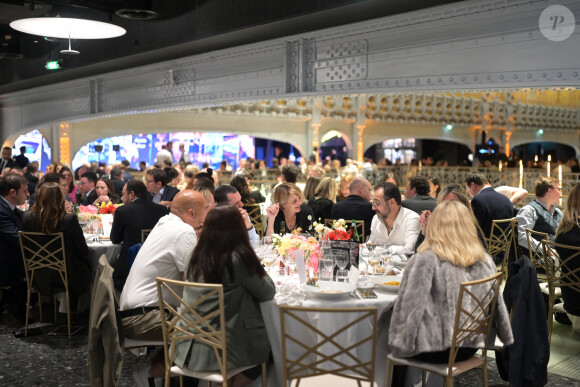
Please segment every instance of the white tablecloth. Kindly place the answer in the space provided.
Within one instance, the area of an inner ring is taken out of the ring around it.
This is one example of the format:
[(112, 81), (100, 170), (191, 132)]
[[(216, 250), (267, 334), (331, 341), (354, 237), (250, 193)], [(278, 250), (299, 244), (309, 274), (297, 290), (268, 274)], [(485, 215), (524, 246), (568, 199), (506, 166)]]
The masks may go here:
[[(281, 331), (279, 309), (281, 296), (277, 296), (274, 300), (261, 303), (261, 310), (266, 327), (273, 354), (275, 371), (274, 375), (269, 375), (268, 386), (282, 386), (283, 375), (281, 341)], [(338, 300), (329, 300), (316, 298), (308, 296), (299, 306), (321, 308), (325, 307), (334, 308), (377, 307), (378, 319), (383, 313), (392, 308), (396, 299), (396, 294), (374, 289), (379, 298), (373, 299), (354, 299), (349, 296)], [(331, 318), (327, 315), (318, 313), (309, 314), (310, 323), (323, 331), (332, 331), (343, 326), (345, 321)], [(385, 386), (386, 353), (377, 339), (375, 367), (375, 381), (377, 386)], [(293, 331), (292, 320), (286, 322), (287, 329), (301, 340), (307, 341), (310, 332), (304, 332), (300, 325)], [(386, 336), (385, 332), (381, 332), (379, 324), (379, 337), (384, 340)]]

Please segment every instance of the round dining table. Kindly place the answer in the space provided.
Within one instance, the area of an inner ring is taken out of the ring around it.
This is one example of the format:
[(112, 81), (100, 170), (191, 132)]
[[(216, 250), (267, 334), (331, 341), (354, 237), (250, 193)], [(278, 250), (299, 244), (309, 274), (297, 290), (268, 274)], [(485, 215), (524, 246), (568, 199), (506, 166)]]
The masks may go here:
[(121, 249), (122, 244), (113, 244), (108, 238), (101, 236), (89, 235), (85, 234), (85, 238), (89, 249), (89, 259), (91, 266), (91, 275), (94, 277), (97, 270), (99, 259), (101, 255), (105, 254), (110, 265), (113, 266), (117, 260)]
[[(299, 284), (295, 281), (295, 290), (289, 282), (278, 287), (276, 297), (272, 300), (260, 304), (263, 318), (272, 350), (274, 365), (274, 372), (270, 372), (268, 378), (268, 386), (283, 386), (283, 365), (281, 337), (280, 310), (279, 306), (285, 304), (296, 306), (319, 308), (348, 308), (373, 307), (377, 309), (378, 323), (375, 363), (375, 383), (379, 386), (385, 385), (386, 369), (386, 354), (385, 345), (381, 342), (386, 342), (387, 332), (380, 328), (386, 324), (378, 324), (382, 317), (390, 317), (390, 314), (386, 314), (393, 306), (397, 297), (396, 293), (383, 290), (379, 288), (374, 288), (377, 298), (360, 299), (347, 294), (342, 297), (330, 299), (322, 298), (305, 291), (300, 291)], [(356, 319), (357, 313), (341, 315), (341, 319), (335, 319), (336, 315), (323, 313), (309, 313), (305, 315), (311, 325), (323, 332), (332, 332), (349, 323), (349, 318)], [(303, 342), (308, 342), (317, 338), (314, 334), (305, 330), (303, 325), (286, 319), (286, 330), (291, 333), (293, 337)], [(282, 280), (278, 277), (273, 277), (274, 281), (278, 283)], [(370, 343), (366, 343), (368, 348), (366, 353), (370, 352)], [(342, 358), (338, 361), (348, 362), (347, 358)], [(349, 346), (348, 341), (340, 345)], [(363, 335), (362, 331), (358, 332), (359, 336)], [(364, 327), (370, 331), (372, 327)], [(324, 346), (318, 349), (324, 351)], [(292, 350), (289, 345), (288, 350)]]

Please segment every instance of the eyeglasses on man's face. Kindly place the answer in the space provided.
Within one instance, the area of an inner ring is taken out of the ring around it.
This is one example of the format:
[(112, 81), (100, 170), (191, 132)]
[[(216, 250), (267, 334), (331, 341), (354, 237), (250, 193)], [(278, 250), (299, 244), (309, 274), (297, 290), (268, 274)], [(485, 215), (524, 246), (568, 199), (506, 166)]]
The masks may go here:
[(374, 200), (371, 202), (373, 207), (377, 207), (386, 202), (385, 200), (383, 201), (378, 201)]

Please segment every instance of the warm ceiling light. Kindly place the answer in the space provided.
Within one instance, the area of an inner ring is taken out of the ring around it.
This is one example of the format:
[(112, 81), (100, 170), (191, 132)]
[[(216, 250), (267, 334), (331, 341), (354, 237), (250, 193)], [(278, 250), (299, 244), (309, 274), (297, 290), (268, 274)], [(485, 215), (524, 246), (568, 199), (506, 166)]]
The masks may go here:
[(44, 17), (40, 18), (30, 18), (17, 20), (10, 23), (11, 27), (18, 31), (30, 34), (49, 37), (65, 39), (104, 39), (122, 36), (126, 33), (125, 29), (112, 24), (84, 19), (55, 17)]

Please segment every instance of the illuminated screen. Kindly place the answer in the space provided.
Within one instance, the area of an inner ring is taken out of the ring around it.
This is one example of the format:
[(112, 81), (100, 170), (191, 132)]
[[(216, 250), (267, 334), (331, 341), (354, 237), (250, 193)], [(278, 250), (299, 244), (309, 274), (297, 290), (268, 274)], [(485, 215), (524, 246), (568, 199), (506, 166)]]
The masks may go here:
[[(149, 167), (155, 163), (157, 154), (167, 142), (172, 141), (174, 162), (178, 162), (181, 156), (179, 145), (184, 144), (185, 150), (189, 155), (189, 161), (193, 164), (201, 166), (205, 161), (213, 168), (217, 168), (220, 162), (225, 159), (234, 168), (238, 167), (240, 160), (255, 156), (254, 136), (217, 133), (202, 133), (178, 132), (179, 133), (143, 134), (119, 136), (96, 140), (83, 146), (77, 153), (72, 161), (72, 167), (75, 169), (86, 163), (94, 161), (110, 164), (120, 163), (124, 159), (129, 160), (132, 167), (138, 169), (140, 161), (145, 161)], [(97, 152), (95, 146), (102, 146), (102, 152)]]
[(39, 162), (39, 170), (45, 171), (46, 166), (50, 164), (51, 156), (51, 149), (40, 131), (34, 130), (18, 137), (15, 142), (15, 148), (13, 152), (13, 156), (20, 155), (20, 146), (26, 146), (26, 152), (25, 156), (29, 159), (30, 162), (37, 161)]

